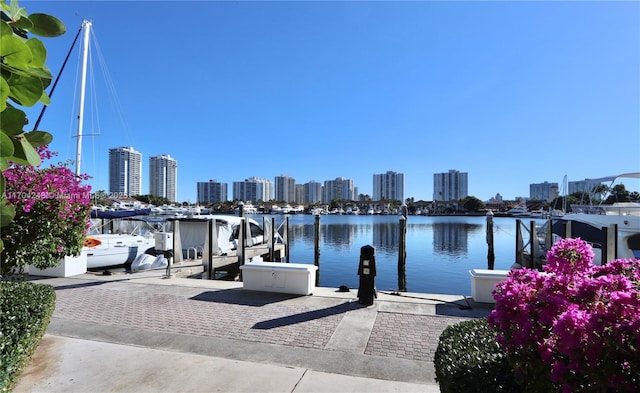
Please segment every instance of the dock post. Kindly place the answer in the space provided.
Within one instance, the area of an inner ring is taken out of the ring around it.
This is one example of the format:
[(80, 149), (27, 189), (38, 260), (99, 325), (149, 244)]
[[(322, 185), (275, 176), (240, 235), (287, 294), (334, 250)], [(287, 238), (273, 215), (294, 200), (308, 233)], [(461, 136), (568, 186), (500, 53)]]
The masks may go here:
[(490, 210), (488, 210), (486, 216), (486, 239), (488, 246), (487, 260), (488, 262), (488, 270), (494, 270), (495, 262), (494, 242), (493, 229), (493, 212)]
[(289, 248), (289, 238), (288, 233), (289, 223), (289, 219), (288, 215), (285, 219), (284, 238), (285, 249), (285, 253), (286, 263), (290, 263)]
[(276, 235), (275, 221), (274, 217), (270, 217), (270, 229), (269, 238), (270, 236), (269, 245), (269, 261), (274, 262), (275, 258), (275, 247), (276, 241), (275, 243)]
[(399, 242), (398, 265), (398, 290), (404, 292), (407, 290), (406, 285), (406, 226), (407, 218), (403, 215), (401, 215), (399, 221)]
[(531, 220), (530, 223), (530, 242), (531, 251), (530, 249), (531, 261), (531, 268), (539, 270), (542, 264), (541, 261), (541, 254), (539, 245), (539, 241), (537, 233), (537, 227), (535, 221)]
[[(207, 272), (208, 274), (208, 279), (211, 280), (215, 278), (215, 274), (213, 266), (213, 249), (214, 239), (213, 232), (215, 228), (214, 225), (214, 220), (210, 219), (208, 221), (208, 229), (207, 233), (208, 243), (207, 241), (208, 262), (207, 260), (208, 266)], [(217, 245), (217, 240), (216, 243)]]
[(521, 219), (516, 219), (516, 249), (515, 262), (521, 265), (521, 267), (525, 267), (523, 255), (524, 247), (522, 235), (521, 223)]
[(319, 246), (320, 240), (320, 215), (316, 213), (314, 220), (314, 265), (318, 267), (316, 270), (315, 286), (319, 286), (320, 278), (320, 244)]
[(602, 235), (603, 237), (602, 242), (601, 265), (604, 265), (611, 261), (616, 260), (618, 251), (617, 248), (617, 236), (618, 232), (617, 228), (617, 224), (613, 224), (608, 227), (602, 227)]

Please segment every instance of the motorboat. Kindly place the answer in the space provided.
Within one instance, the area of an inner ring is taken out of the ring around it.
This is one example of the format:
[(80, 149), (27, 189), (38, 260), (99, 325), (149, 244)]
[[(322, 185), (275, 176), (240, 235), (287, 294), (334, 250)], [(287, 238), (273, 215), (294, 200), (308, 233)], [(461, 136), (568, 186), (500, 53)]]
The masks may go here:
[(507, 211), (506, 215), (513, 217), (529, 217), (532, 215), (531, 214), (526, 207), (527, 206), (520, 205), (515, 207), (514, 207)]
[[(209, 221), (215, 221), (217, 242), (217, 247), (214, 246), (214, 254), (223, 255), (238, 248), (240, 228), (242, 221), (247, 219), (248, 225), (245, 245), (250, 247), (256, 245), (262, 244), (264, 239), (264, 230), (256, 220), (250, 218), (227, 215), (200, 215), (198, 216), (179, 218), (170, 218), (166, 221), (171, 224), (171, 229), (174, 233), (177, 239), (176, 247), (182, 250), (181, 255), (185, 258), (195, 257), (199, 256), (204, 252), (207, 236), (207, 226)], [(176, 232), (176, 223), (179, 223), (178, 229)]]
[[(603, 204), (592, 206), (572, 205), (572, 212), (551, 219), (552, 223), (552, 232), (555, 238), (569, 236), (574, 238), (578, 237), (590, 243), (594, 249), (596, 263), (602, 261), (602, 251), (608, 243), (605, 234), (613, 228), (617, 228), (615, 234), (615, 258), (640, 258), (640, 203), (634, 202), (619, 202), (611, 204)], [(640, 179), (640, 172), (636, 173), (630, 173), (598, 179), (602, 181), (613, 181), (619, 178), (633, 178)]]

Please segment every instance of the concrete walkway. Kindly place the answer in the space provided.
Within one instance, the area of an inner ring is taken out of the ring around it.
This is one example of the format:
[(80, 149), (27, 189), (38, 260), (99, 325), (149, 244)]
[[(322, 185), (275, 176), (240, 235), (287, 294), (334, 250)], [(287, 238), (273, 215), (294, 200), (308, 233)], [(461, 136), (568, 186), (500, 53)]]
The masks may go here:
[(139, 273), (106, 276), (87, 274), (66, 278), (50, 278), (37, 280), (56, 287), (56, 309), (46, 334), (28, 367), (24, 371), (14, 392), (390, 392), (439, 392), (432, 363), (440, 333), (449, 325), (471, 318), (486, 317), (492, 305), (478, 304), (462, 296), (432, 295), (414, 293), (390, 294), (379, 292), (374, 306), (364, 307), (358, 303), (357, 290), (339, 292), (333, 288), (317, 288), (311, 297), (244, 290), (241, 283), (164, 277), (164, 271), (148, 271)]

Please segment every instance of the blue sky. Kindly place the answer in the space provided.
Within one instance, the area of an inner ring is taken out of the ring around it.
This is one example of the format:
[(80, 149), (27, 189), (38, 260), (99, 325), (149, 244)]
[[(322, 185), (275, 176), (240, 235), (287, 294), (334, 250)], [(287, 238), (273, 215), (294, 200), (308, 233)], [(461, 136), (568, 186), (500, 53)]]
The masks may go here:
[[(163, 1), (21, 1), (29, 13), (42, 12), (58, 16), (69, 29), (63, 37), (45, 40), (51, 72), (57, 73), (83, 18), (92, 20), (95, 43), (91, 48), (95, 89), (88, 89), (85, 133), (100, 133), (100, 137), (84, 138), (82, 171), (92, 176), (92, 188), (108, 190), (108, 148), (130, 145), (143, 154), (143, 194), (148, 192), (148, 158), (167, 153), (178, 160), (178, 200), (195, 202), (197, 182), (212, 179), (228, 183), (230, 199), (233, 182), (255, 176), (270, 179), (286, 173), (300, 183), (330, 180), (340, 177), (352, 179), (361, 193), (372, 194), (372, 175), (392, 171), (405, 174), (405, 197), (432, 200), (434, 174), (454, 169), (469, 174), (469, 194), (485, 200), (500, 193), (506, 200), (528, 195), (530, 183), (574, 181), (640, 171), (640, 2), (628, 1), (558, 2), (368, 1), (271, 2)], [(76, 70), (79, 66), (79, 51), (74, 51), (39, 128), (54, 133), (53, 149), (61, 160), (74, 159), (77, 106)], [(639, 184), (624, 180), (628, 190), (640, 190)], [(28, 112), (35, 122), (39, 107)], [(107, 85), (102, 82), (106, 71), (110, 79)]]

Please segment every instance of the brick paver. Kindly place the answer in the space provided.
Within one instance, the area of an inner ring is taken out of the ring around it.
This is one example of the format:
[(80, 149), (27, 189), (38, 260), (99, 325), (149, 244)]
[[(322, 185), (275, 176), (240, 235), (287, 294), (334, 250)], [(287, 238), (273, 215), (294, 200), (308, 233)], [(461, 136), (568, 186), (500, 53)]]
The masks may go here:
[(96, 288), (72, 288), (56, 292), (57, 300), (54, 317), (110, 325), (136, 328), (154, 332), (165, 332), (235, 339), (312, 348), (324, 348), (344, 314), (339, 305), (332, 308), (318, 310), (300, 305), (269, 300), (278, 300), (277, 296), (267, 296), (258, 304), (233, 304), (234, 300), (223, 292), (210, 291), (193, 298), (188, 298), (167, 294), (153, 294)]
[(426, 361), (432, 361), (437, 347), (440, 334), (448, 326), (466, 320), (466, 318), (435, 316), (379, 312), (364, 354)]
[[(347, 300), (326, 301), (330, 306), (314, 307), (302, 302), (285, 301), (297, 296), (263, 293), (258, 300), (255, 296), (244, 296), (239, 291), (208, 290), (191, 297), (165, 293), (152, 293), (135, 290), (117, 290), (101, 287), (89, 287), (67, 288), (56, 291), (57, 299), (54, 317), (100, 324), (141, 329), (151, 332), (162, 332), (233, 339), (299, 347), (324, 349), (347, 311), (354, 309), (354, 303)], [(441, 332), (449, 325), (460, 322), (466, 318), (420, 315), (386, 312), (378, 312), (364, 354), (369, 355), (402, 358), (421, 361), (432, 361)]]

